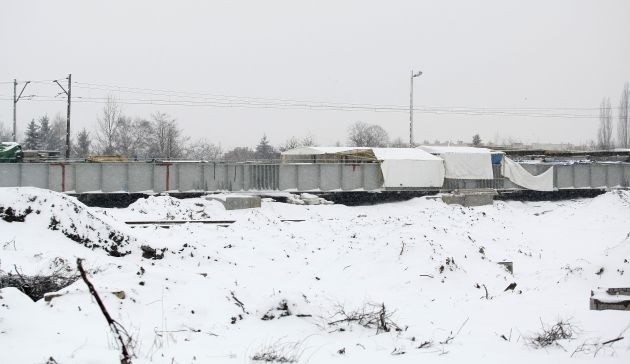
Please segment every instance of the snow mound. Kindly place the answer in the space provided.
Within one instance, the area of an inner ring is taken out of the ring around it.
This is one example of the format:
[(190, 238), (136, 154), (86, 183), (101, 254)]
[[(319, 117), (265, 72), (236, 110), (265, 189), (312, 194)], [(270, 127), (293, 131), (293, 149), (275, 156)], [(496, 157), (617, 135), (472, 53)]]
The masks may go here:
[(118, 227), (118, 223), (106, 217), (93, 214), (90, 209), (74, 198), (63, 194), (43, 189), (27, 187), (20, 188), (0, 188), (0, 225), (8, 223), (26, 223), (31, 229), (45, 229), (59, 232), (69, 239), (91, 249), (101, 249), (111, 256), (117, 257), (124, 256), (131, 253), (130, 245), (136, 242), (135, 238), (125, 233), (125, 227)]
[(287, 198), (287, 203), (291, 204), (300, 205), (330, 205), (334, 203), (318, 196), (312, 194), (306, 193), (301, 193), (303, 194), (297, 195), (290, 194)]
[(626, 190), (616, 190), (602, 196), (607, 197), (615, 200), (622, 205), (626, 207), (630, 207), (630, 191)]
[(160, 195), (158, 196), (150, 196), (136, 201), (127, 208), (127, 212), (129, 216), (137, 219), (144, 220), (148, 219), (155, 220), (194, 220), (209, 219), (216, 215), (225, 211), (225, 209), (221, 203), (217, 201), (207, 201), (203, 199), (183, 200), (166, 195)]

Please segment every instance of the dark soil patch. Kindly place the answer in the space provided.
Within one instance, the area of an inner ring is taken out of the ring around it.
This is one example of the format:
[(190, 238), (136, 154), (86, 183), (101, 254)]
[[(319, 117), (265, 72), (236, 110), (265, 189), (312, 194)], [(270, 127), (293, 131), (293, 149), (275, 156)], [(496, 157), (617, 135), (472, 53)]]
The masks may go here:
[(13, 222), (24, 222), (26, 217), (33, 212), (32, 208), (30, 206), (25, 209), (23, 213), (18, 212), (11, 207), (6, 207), (0, 206), (0, 218), (5, 221), (10, 223)]
[(142, 253), (142, 257), (146, 259), (150, 259), (157, 260), (162, 259), (167, 248), (157, 249), (155, 249), (147, 245), (142, 245), (141, 247)]

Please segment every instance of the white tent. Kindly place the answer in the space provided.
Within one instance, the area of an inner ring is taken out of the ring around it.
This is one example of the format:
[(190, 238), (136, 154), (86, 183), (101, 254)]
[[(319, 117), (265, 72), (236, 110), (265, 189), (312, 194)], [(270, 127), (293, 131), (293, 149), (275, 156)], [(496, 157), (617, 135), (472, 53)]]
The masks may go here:
[(492, 160), (492, 153), (491, 149), (470, 147), (448, 146), (419, 146), (418, 148), (432, 154), (440, 157), (444, 160), (445, 174), (445, 178), (458, 179), (493, 179)]
[[(501, 154), (503, 153), (484, 148), (449, 146), (420, 146), (419, 148), (435, 155), (439, 155), (444, 161), (445, 165), (445, 174), (446, 178), (460, 179), (493, 179), (492, 162), (492, 154)], [(553, 191), (553, 166), (541, 174), (536, 176), (531, 174), (519, 164), (504, 156), (501, 159), (501, 175), (517, 185), (527, 189), (539, 191)]]
[[(335, 156), (358, 160), (372, 161), (381, 161), (380, 165), (383, 176), (383, 188), (442, 188), (444, 177), (444, 167), (442, 159), (419, 149), (407, 148), (380, 148), (358, 147), (302, 147), (283, 152), (283, 161), (307, 160), (314, 156)], [(315, 160), (325, 160), (317, 158)]]
[(382, 160), (381, 167), (384, 179), (384, 183), (383, 187), (388, 188), (411, 187), (436, 187), (441, 188), (444, 180), (444, 165), (441, 159), (419, 149), (409, 148), (372, 148), (377, 159)]

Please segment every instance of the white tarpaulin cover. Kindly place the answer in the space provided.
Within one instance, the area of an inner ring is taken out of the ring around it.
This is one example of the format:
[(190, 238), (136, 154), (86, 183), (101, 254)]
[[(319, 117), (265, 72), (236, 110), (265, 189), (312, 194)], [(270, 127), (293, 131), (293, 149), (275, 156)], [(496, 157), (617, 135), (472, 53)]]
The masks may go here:
[(381, 167), (384, 180), (383, 187), (387, 188), (408, 187), (442, 187), (444, 179), (444, 170), (443, 161), (439, 158), (421, 150), (410, 148), (372, 148), (377, 159), (382, 160)]
[(383, 176), (383, 188), (415, 187), (418, 188), (442, 187), (444, 178), (444, 165), (442, 159), (422, 150), (413, 148), (380, 148), (358, 147), (303, 147), (290, 150), (282, 153), (283, 156), (289, 156), (334, 154), (351, 156), (355, 153), (365, 159), (368, 152), (372, 152), (374, 160), (381, 160), (381, 168)]
[(445, 178), (458, 179), (493, 179), (492, 163), (491, 158), (491, 150), (484, 148), (440, 146), (419, 146), (418, 148), (432, 154), (438, 155), (444, 160), (445, 174)]
[(553, 167), (551, 167), (540, 175), (533, 175), (520, 165), (508, 158), (504, 158), (502, 166), (502, 175), (507, 178), (512, 182), (520, 186), (531, 190), (540, 191), (553, 191)]

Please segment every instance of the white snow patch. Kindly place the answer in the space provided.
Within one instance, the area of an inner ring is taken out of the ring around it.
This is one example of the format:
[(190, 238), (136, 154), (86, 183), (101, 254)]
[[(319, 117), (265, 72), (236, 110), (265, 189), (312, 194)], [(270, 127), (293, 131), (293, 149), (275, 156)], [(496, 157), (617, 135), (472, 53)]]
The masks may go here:
[[(121, 257), (106, 256), (67, 242), (67, 238), (56, 231), (40, 230), (38, 219), (25, 218), (33, 233), (23, 229), (26, 223), (0, 221), (2, 265), (25, 267), (56, 256), (70, 261), (85, 251), (85, 264), (92, 268), (90, 277), (112, 315), (134, 338), (135, 363), (244, 363), (260, 352), (287, 351), (301, 362), (322, 363), (373, 363), (396, 362), (488, 363), (627, 362), (630, 358), (630, 340), (624, 339), (596, 355), (572, 354), (584, 341), (613, 339), (629, 325), (626, 311), (589, 311), (590, 291), (598, 287), (627, 287), (630, 264), (630, 192), (616, 191), (595, 198), (549, 202), (496, 202), (490, 206), (467, 208), (425, 198), (373, 206), (295, 205), (264, 201), (261, 209), (225, 212), (206, 199), (174, 200), (164, 195), (137, 202), (126, 209), (100, 209), (115, 226), (131, 216), (184, 218), (191, 215), (229, 216), (237, 222), (227, 227), (188, 224), (165, 229), (139, 229), (133, 231), (151, 246), (168, 248), (162, 260), (145, 260), (137, 253)], [(80, 280), (49, 302), (28, 302), (10, 287), (0, 291), (0, 342), (3, 363), (44, 363), (51, 355), (59, 363), (110, 363), (119, 361), (115, 342), (100, 312)], [(352, 322), (329, 326), (342, 306), (347, 312), (360, 310), (368, 304), (384, 304), (401, 330), (380, 333)], [(574, 338), (543, 350), (534, 350), (526, 339), (541, 331), (541, 321), (549, 327), (559, 319), (570, 319), (580, 329)], [(50, 192), (33, 189), (16, 190), (0, 189), (1, 202), (15, 194), (50, 199)], [(504, 261), (514, 262), (513, 276), (496, 263)], [(72, 218), (88, 219), (93, 209), (82, 207), (85, 211)], [(280, 222), (286, 218), (303, 218), (304, 222)], [(123, 290), (127, 294), (123, 300), (111, 293)], [(43, 236), (46, 242), (31, 242), (38, 234)], [(14, 236), (16, 245), (2, 243)], [(516, 288), (505, 291), (512, 282)]]

